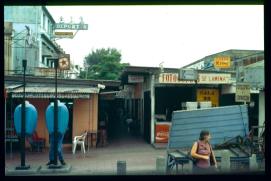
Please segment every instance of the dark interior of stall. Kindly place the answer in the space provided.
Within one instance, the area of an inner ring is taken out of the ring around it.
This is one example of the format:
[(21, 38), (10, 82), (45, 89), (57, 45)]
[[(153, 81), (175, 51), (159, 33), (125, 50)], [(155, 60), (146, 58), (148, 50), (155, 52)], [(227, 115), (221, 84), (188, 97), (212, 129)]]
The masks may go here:
[(151, 102), (150, 91), (145, 91), (144, 94), (144, 126), (143, 137), (144, 139), (147, 143), (151, 143)]
[[(252, 126), (258, 126), (258, 122), (259, 108), (259, 94), (251, 94), (251, 99), (250, 103), (246, 103), (248, 104), (248, 108), (249, 124), (249, 130), (251, 130)], [(220, 106), (221, 106), (240, 105), (245, 103), (239, 102), (235, 102), (235, 94), (224, 94), (220, 96)], [(254, 134), (255, 136), (258, 135), (258, 130), (255, 130)]]
[(107, 120), (107, 126), (106, 124), (107, 131), (107, 135), (108, 141), (122, 137), (124, 135), (125, 131), (124, 103), (124, 99), (123, 99), (103, 100), (99, 99), (98, 119), (98, 125), (104, 115), (105, 114), (106, 114)]
[(196, 101), (195, 98), (195, 89), (192, 87), (186, 87), (180, 86), (178, 87), (156, 87), (155, 90), (155, 115), (164, 115), (166, 116), (166, 120), (157, 120), (160, 121), (171, 121), (172, 112), (176, 110), (181, 110), (182, 108), (182, 102), (192, 102)]

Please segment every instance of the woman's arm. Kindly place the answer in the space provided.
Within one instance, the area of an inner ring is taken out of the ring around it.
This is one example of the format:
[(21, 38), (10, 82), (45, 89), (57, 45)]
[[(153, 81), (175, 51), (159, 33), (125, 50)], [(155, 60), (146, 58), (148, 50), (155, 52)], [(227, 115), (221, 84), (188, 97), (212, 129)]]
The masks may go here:
[(199, 159), (203, 159), (208, 160), (209, 158), (209, 156), (204, 156), (196, 153), (197, 151), (198, 144), (199, 143), (195, 142), (191, 150), (191, 156), (194, 158)]
[(212, 148), (211, 144), (209, 144), (210, 146), (211, 152), (211, 156), (214, 166), (217, 167), (217, 163), (214, 152)]

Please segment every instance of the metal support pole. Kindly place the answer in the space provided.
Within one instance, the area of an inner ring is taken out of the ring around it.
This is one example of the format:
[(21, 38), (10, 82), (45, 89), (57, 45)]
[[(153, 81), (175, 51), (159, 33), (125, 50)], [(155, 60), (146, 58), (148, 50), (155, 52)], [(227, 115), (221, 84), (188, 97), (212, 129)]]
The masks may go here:
[(194, 93), (194, 101), (197, 102), (197, 89), (198, 87), (197, 80), (195, 80), (195, 83), (194, 90), (195, 88)]
[(54, 164), (57, 165), (57, 155), (58, 139), (58, 131), (57, 133), (58, 129), (58, 109), (57, 92), (57, 73), (58, 63), (58, 59), (55, 59), (55, 94), (54, 111)]
[(25, 126), (26, 128), (25, 121), (25, 73), (27, 64), (27, 60), (23, 60), (22, 65), (23, 63), (23, 99), (21, 111), (22, 116), (21, 119), (22, 120), (21, 125), (21, 133), (20, 137), (21, 147), (21, 166), (15, 168), (18, 170), (23, 170), (28, 169), (30, 168), (29, 164), (27, 167), (25, 164)]
[(7, 99), (6, 101), (7, 97), (6, 90), (5, 88), (5, 121), (4, 119), (5, 123), (5, 159), (6, 157), (6, 149), (7, 135), (7, 124), (6, 126), (7, 122), (6, 124), (7, 120)]

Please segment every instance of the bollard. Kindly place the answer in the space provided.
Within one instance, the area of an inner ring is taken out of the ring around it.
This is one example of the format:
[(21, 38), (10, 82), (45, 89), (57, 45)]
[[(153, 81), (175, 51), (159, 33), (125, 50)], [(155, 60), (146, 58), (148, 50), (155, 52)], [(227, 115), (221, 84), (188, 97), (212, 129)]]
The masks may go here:
[(227, 150), (223, 150), (221, 153), (221, 171), (224, 172), (229, 172), (230, 170), (230, 152)]
[(157, 173), (161, 174), (165, 174), (166, 169), (166, 165), (165, 158), (162, 156), (160, 156), (156, 158), (156, 169)]
[(256, 154), (252, 154), (251, 158), (250, 156), (249, 159), (249, 167), (250, 171), (256, 171), (258, 168), (257, 159), (256, 158)]
[(117, 161), (117, 175), (126, 175), (126, 161)]

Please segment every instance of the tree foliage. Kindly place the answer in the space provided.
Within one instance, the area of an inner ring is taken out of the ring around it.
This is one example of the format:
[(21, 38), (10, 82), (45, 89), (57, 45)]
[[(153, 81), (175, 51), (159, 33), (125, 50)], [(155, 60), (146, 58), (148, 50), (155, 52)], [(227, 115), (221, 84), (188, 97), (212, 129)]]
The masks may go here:
[(130, 65), (127, 63), (121, 63), (121, 54), (117, 49), (113, 48), (106, 48), (108, 49), (101, 48), (103, 49), (98, 49), (94, 51), (92, 50), (90, 54), (85, 57), (84, 61), (85, 71), (81, 71), (80, 73), (80, 77), (82, 78), (93, 79), (116, 80), (118, 79), (121, 73), (121, 72), (125, 66)]

